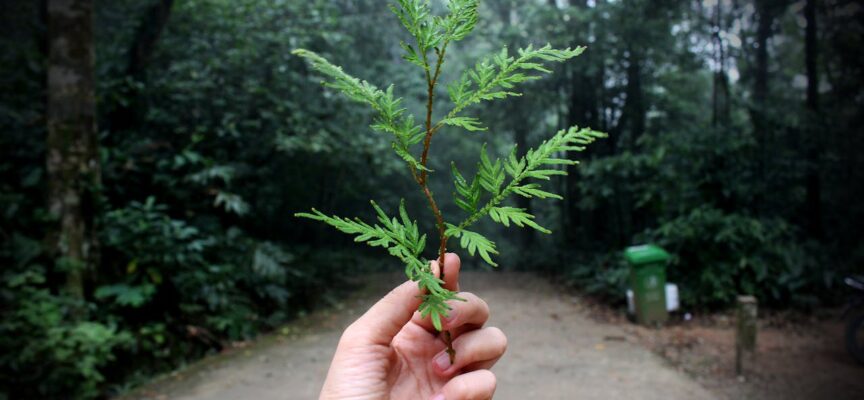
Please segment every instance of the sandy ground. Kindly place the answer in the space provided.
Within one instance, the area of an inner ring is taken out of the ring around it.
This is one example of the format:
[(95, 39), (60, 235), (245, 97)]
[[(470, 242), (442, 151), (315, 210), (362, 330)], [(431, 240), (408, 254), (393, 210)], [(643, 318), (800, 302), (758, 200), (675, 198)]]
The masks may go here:
[(643, 344), (663, 357), (678, 369), (686, 372), (706, 388), (722, 398), (740, 400), (849, 400), (864, 399), (864, 366), (857, 364), (844, 349), (844, 323), (835, 312), (829, 317), (806, 316), (804, 321), (790, 321), (789, 316), (767, 317), (760, 319), (756, 353), (746, 358), (744, 376), (737, 376), (734, 371), (735, 338), (734, 318), (723, 315), (700, 318), (689, 323), (674, 323), (661, 330), (651, 330), (629, 324), (624, 325), (624, 329), (640, 338)]
[[(540, 278), (524, 274), (475, 272), (464, 273), (461, 280), (463, 290), (474, 292), (486, 300), (492, 308), (492, 317), (488, 325), (500, 327), (509, 338), (508, 352), (494, 369), (500, 383), (495, 398), (499, 400), (521, 399), (676, 399), (704, 400), (717, 398), (699, 384), (641, 344), (638, 335), (615, 324), (607, 324), (588, 317), (579, 299), (553, 287)], [(125, 398), (130, 399), (257, 399), (316, 399), (342, 329), (390, 287), (398, 283), (397, 275), (379, 278), (376, 284), (345, 303), (342, 309), (318, 312), (252, 344), (210, 358), (155, 381)]]

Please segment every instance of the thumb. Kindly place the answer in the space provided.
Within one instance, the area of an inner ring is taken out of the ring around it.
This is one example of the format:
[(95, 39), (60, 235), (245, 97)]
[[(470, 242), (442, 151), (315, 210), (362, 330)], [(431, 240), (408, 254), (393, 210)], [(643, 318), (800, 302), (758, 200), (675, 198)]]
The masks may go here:
[(357, 344), (389, 345), (402, 328), (409, 322), (422, 301), (421, 292), (417, 283), (412, 281), (408, 281), (392, 290), (374, 305), (362, 316), (345, 331), (355, 340), (362, 342)]

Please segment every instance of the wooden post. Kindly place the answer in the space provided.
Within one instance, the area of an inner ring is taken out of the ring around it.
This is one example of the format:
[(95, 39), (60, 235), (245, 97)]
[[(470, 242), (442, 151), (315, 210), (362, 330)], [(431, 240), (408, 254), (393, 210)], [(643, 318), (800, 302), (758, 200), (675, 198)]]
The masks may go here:
[(739, 377), (744, 375), (743, 366), (743, 359), (746, 353), (752, 356), (755, 352), (756, 348), (757, 328), (758, 302), (754, 296), (738, 296), (737, 301), (737, 318), (736, 341), (736, 358), (735, 363), (736, 373)]

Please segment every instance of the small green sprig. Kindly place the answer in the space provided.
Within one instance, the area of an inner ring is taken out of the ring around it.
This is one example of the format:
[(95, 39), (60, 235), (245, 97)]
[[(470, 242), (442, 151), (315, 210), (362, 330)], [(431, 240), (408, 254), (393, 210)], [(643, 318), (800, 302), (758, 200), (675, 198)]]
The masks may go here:
[[(475, 29), (479, 16), (479, 0), (450, 0), (447, 5), (448, 13), (442, 17), (433, 14), (428, 0), (396, 0), (391, 9), (413, 39), (413, 44), (402, 42), (405, 60), (423, 69), (428, 92), (424, 124), (419, 124), (402, 105), (404, 100), (395, 96), (393, 84), (384, 90), (351, 76), (316, 53), (301, 48), (292, 52), (307, 60), (311, 67), (326, 77), (323, 85), (343, 93), (347, 98), (370, 106), (376, 114), (371, 129), (391, 136), (393, 150), (407, 165), (412, 177), (423, 193), (435, 218), (438, 240), (436, 256), (441, 270), (440, 276), (435, 276), (428, 259), (423, 258), (428, 236), (420, 233), (416, 222), (408, 217), (403, 200), (398, 210), (399, 217), (390, 217), (373, 201), (378, 223), (372, 224), (360, 220), (327, 215), (315, 209), (310, 213), (299, 213), (295, 216), (321, 221), (355, 237), (355, 241), (386, 249), (405, 264), (406, 275), (417, 284), (424, 294), (419, 310), (440, 332), (441, 322), (450, 309), (446, 301), (461, 299), (444, 287), (444, 256), (449, 238), (457, 238), (461, 247), (473, 256), (477, 255), (491, 266), (498, 266), (491, 256), (499, 254), (495, 243), (479, 233), (467, 229), (485, 216), (505, 226), (528, 227), (544, 233), (552, 232), (538, 224), (527, 210), (505, 205), (505, 201), (513, 195), (541, 199), (562, 199), (560, 195), (543, 190), (540, 182), (566, 174), (566, 167), (578, 163), (563, 157), (584, 150), (586, 146), (607, 135), (590, 129), (574, 127), (560, 131), (534, 149), (529, 149), (521, 158), (514, 147), (507, 158), (493, 160), (483, 145), (476, 171), (469, 182), (453, 162), (451, 172), (455, 188), (454, 203), (467, 214), (458, 224), (446, 221), (428, 185), (428, 157), (433, 136), (445, 126), (461, 128), (470, 132), (486, 131), (480, 120), (461, 113), (474, 104), (522, 95), (515, 87), (550, 73), (549, 64), (567, 61), (581, 54), (585, 47), (555, 49), (550, 46), (521, 48), (512, 56), (507, 48), (480, 61), (447, 87), (452, 107), (438, 122), (433, 121), (434, 98), (449, 44), (463, 39)], [(452, 359), (454, 354), (448, 332), (443, 333)], [(436, 56), (435, 63), (431, 61), (430, 52)]]

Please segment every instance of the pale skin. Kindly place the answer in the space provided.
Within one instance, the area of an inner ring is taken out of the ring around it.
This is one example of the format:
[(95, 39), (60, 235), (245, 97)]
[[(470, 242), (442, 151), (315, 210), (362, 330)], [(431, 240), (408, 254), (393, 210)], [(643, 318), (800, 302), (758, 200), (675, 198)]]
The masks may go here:
[[(484, 326), (489, 317), (489, 307), (482, 299), (470, 293), (460, 291), (459, 295), (465, 302), (455, 301), (449, 304), (453, 307), (447, 320), (443, 322), (443, 328), (451, 332), (456, 355), (452, 366), (446, 351), (446, 346), (429, 320), (422, 318), (416, 311), (421, 301), (417, 283), (409, 281), (395, 288), (346, 329), (339, 343), (320, 396), (321, 400), (491, 400), (496, 386), (496, 376), (489, 370), (504, 354), (507, 344), (506, 336), (497, 328)], [(458, 292), (460, 263), (458, 256), (448, 253), (445, 259), (445, 287)], [(432, 261), (432, 269), (438, 274), (438, 262)]]

